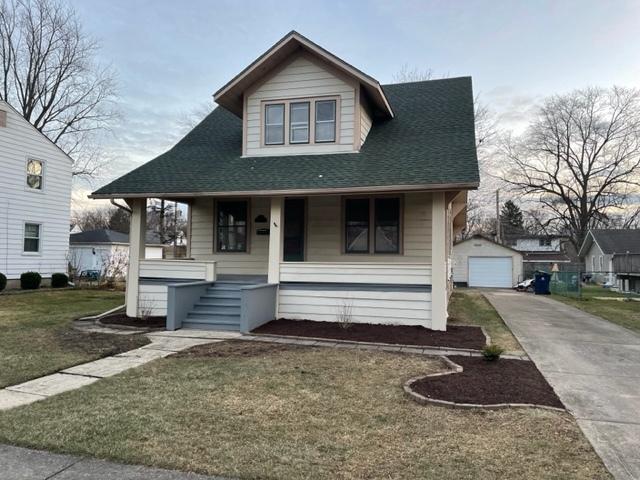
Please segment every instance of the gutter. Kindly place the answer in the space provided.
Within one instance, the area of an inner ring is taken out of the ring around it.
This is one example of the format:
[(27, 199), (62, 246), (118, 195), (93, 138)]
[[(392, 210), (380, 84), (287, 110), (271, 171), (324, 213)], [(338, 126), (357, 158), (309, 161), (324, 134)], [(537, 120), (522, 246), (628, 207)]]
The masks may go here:
[[(125, 206), (118, 204), (114, 199), (118, 197), (110, 197), (110, 203), (116, 207), (125, 211), (129, 213), (130, 215), (132, 212), (133, 211), (129, 208)], [(90, 194), (89, 198), (96, 198), (91, 195)]]

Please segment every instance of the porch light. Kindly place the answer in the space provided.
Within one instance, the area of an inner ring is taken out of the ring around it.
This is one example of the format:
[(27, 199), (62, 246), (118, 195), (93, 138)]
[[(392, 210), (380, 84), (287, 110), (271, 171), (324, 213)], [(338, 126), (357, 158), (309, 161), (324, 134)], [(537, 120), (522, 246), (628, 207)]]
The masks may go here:
[(267, 219), (264, 215), (261, 214), (257, 216), (254, 221), (256, 223), (267, 223), (268, 220)]

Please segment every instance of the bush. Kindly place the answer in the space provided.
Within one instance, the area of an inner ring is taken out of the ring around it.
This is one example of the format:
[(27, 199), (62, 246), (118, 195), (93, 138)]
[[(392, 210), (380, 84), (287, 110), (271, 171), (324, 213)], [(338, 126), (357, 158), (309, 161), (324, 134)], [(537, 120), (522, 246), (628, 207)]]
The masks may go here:
[(495, 361), (499, 359), (504, 350), (503, 348), (495, 344), (486, 345), (482, 350), (482, 353), (485, 359), (489, 361)]
[(26, 290), (34, 290), (39, 288), (41, 283), (42, 277), (38, 272), (26, 272), (20, 275), (20, 283), (21, 289)]
[(7, 279), (5, 275), (1, 273), (0, 274), (0, 292), (3, 291), (6, 287), (7, 283)]
[(63, 273), (53, 273), (51, 279), (51, 287), (54, 288), (64, 288), (68, 286), (69, 279), (67, 275)]

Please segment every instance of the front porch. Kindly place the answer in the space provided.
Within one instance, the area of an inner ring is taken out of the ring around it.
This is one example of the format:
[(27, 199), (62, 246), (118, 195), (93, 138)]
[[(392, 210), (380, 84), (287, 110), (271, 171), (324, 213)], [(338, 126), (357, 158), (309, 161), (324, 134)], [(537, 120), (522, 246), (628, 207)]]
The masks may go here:
[[(276, 318), (335, 321), (340, 317), (356, 322), (420, 325), (436, 330), (445, 330), (450, 289), (450, 255), (452, 238), (464, 223), (465, 192), (428, 192), (423, 191), (378, 195), (322, 195), (302, 197), (196, 197), (181, 200), (189, 204), (188, 260), (144, 260), (143, 226), (146, 222), (146, 198), (126, 199), (132, 209), (130, 268), (127, 284), (127, 315), (136, 316), (152, 311), (154, 315), (167, 315), (167, 328), (211, 328), (247, 331)], [(370, 210), (352, 221), (353, 214), (344, 203), (353, 198)], [(388, 209), (381, 200), (396, 199)]]

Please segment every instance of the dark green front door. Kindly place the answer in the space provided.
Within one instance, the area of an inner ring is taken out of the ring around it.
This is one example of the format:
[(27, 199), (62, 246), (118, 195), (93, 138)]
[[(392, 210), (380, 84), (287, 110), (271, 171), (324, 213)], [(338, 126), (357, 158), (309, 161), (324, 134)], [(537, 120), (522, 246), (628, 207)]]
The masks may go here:
[(304, 261), (305, 229), (305, 199), (299, 198), (290, 198), (285, 200), (284, 223), (284, 251), (283, 253), (284, 261)]

